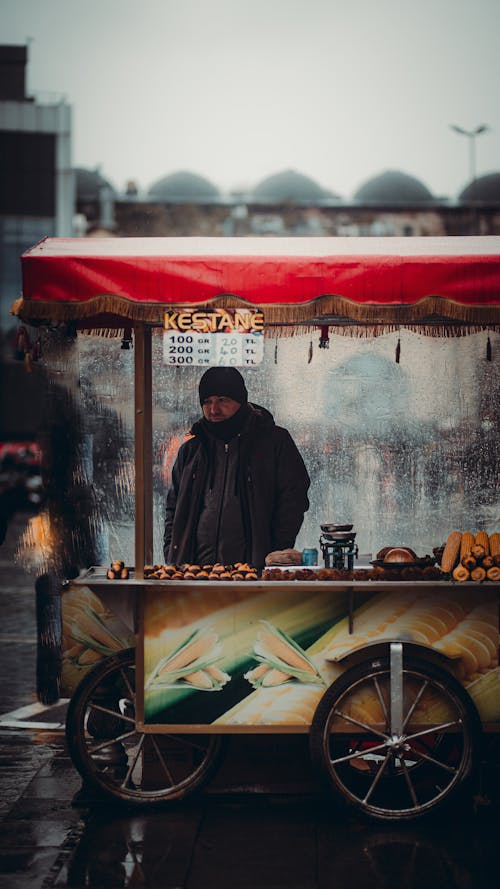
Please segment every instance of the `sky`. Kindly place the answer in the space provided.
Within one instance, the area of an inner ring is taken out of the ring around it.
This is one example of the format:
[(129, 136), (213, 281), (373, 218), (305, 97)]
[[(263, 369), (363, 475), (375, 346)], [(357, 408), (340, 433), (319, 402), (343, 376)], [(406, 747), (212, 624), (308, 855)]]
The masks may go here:
[[(4, 44), (29, 44), (27, 94), (45, 99), (63, 96), (73, 109), (72, 165), (99, 169), (115, 188), (122, 190), (132, 179), (143, 193), (160, 177), (184, 169), (205, 176), (225, 193), (251, 187), (269, 175), (289, 168), (304, 174), (341, 197), (348, 198), (368, 179), (387, 170), (400, 170), (421, 180), (435, 196), (455, 198), (470, 180), (470, 147), (475, 145), (477, 175), (500, 171), (500, 0), (175, 0), (0, 0), (0, 41)], [(470, 131), (485, 123), (489, 129), (473, 140), (450, 129), (452, 123)]]

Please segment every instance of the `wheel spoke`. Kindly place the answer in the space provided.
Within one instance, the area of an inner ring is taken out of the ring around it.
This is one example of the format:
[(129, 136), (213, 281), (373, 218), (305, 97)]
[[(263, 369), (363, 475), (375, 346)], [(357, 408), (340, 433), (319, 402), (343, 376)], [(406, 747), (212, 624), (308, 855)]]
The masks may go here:
[(135, 705), (135, 686), (133, 687), (130, 681), (127, 673), (124, 668), (121, 668), (120, 673), (121, 676), (134, 705)]
[(462, 721), (459, 717), (458, 719), (447, 723), (443, 723), (437, 726), (433, 726), (429, 728), (410, 734), (405, 737), (405, 741), (410, 741), (424, 736), (430, 734), (434, 732), (444, 731), (446, 729), (459, 726), (462, 726)]
[(143, 748), (146, 735), (142, 734), (139, 741), (135, 754), (124, 778), (120, 785), (122, 789), (126, 788), (139, 757)]
[(124, 733), (120, 735), (111, 737), (104, 740), (96, 744), (90, 743), (89, 742), (88, 749), (91, 754), (99, 752), (99, 751), (108, 747), (113, 743), (120, 742), (137, 734), (135, 728), (134, 730)]
[(416, 756), (453, 774), (456, 774), (457, 770), (455, 767), (447, 765), (447, 764), (437, 759), (414, 748), (412, 748), (412, 753)]
[(339, 710), (334, 710), (333, 715), (339, 717), (343, 719), (347, 722), (356, 726), (371, 734), (375, 735), (386, 740), (388, 739), (388, 735), (376, 729), (372, 726), (368, 724), (364, 723), (349, 716), (343, 712)]
[(152, 745), (156, 752), (159, 761), (163, 769), (168, 781), (170, 782), (170, 786), (174, 786), (175, 780), (169, 769), (161, 751), (160, 750), (154, 735), (149, 735)]
[(353, 760), (363, 758), (370, 754), (386, 749), (386, 743), (378, 745), (369, 748), (369, 749), (348, 754), (344, 756), (335, 758), (336, 759), (329, 758), (331, 764), (334, 765), (344, 762)]
[(429, 684), (428, 680), (425, 680), (420, 689), (405, 719), (403, 725), (403, 731), (405, 731), (406, 727), (418, 704), (424, 692)]
[(135, 719), (124, 715), (120, 712), (114, 711), (112, 709), (104, 707), (91, 701), (90, 700), (88, 706), (90, 710), (102, 712), (115, 718), (135, 725)]
[(378, 677), (374, 676), (373, 681), (377, 695), (384, 717), (385, 721), (386, 729), (389, 730), (388, 721), (388, 714), (386, 704), (383, 697), (378, 680)]
[(403, 756), (400, 760), (404, 775), (407, 786), (414, 806), (416, 809), (418, 806), (418, 800), (415, 791), (408, 769), (408, 768), (405, 760)]
[(367, 793), (364, 798), (363, 802), (367, 804), (372, 794), (376, 788), (382, 776), (391, 757), (391, 752), (392, 751), (388, 750), (384, 760), (381, 764)]

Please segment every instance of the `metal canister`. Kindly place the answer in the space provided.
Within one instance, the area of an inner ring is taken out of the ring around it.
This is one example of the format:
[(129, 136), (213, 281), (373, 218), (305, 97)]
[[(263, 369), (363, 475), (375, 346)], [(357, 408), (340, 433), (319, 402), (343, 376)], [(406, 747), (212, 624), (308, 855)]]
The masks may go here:
[(318, 563), (318, 550), (315, 548), (307, 548), (302, 551), (302, 564), (309, 566), (316, 566)]

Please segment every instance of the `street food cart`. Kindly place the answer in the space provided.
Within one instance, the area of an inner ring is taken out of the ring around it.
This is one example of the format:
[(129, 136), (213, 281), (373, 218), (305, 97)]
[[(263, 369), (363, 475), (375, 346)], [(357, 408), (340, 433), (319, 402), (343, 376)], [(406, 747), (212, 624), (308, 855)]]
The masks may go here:
[[(332, 515), (318, 530), (321, 553), (318, 566), (270, 567), (259, 573), (248, 563), (231, 566), (165, 565), (153, 549), (152, 470), (152, 335), (163, 330), (165, 365), (256, 364), (267, 336), (273, 343), (300, 330), (312, 331), (324, 349), (332, 333), (412, 330), (446, 336), (488, 331), (488, 361), (500, 324), (500, 238), (487, 238), (45, 239), (23, 255), (23, 295), (14, 310), (24, 324), (70, 324), (73, 331), (118, 333), (135, 351), (135, 553), (133, 566), (113, 552), (113, 564), (91, 565), (62, 587), (63, 679), (70, 694), (66, 737), (74, 764), (87, 781), (114, 798), (136, 804), (175, 801), (203, 785), (215, 771), (228, 734), (309, 734), (311, 754), (326, 788), (359, 813), (378, 820), (409, 820), (437, 810), (469, 788), (479, 764), (484, 734), (500, 732), (499, 613), (498, 528), (456, 528), (452, 516), (432, 556), (394, 545), (360, 562), (351, 523)], [(477, 573), (461, 563), (477, 547)]]

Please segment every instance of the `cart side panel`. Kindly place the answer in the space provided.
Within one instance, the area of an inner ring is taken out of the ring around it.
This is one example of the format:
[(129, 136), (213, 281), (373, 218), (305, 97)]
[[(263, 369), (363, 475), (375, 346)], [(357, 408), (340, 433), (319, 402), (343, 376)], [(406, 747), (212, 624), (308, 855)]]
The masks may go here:
[[(146, 731), (166, 726), (177, 731), (183, 726), (211, 726), (221, 732), (286, 728), (299, 731), (310, 725), (316, 708), (326, 688), (348, 667), (348, 661), (338, 661), (351, 651), (373, 642), (395, 639), (414, 642), (425, 648), (437, 650), (449, 658), (449, 669), (467, 689), (484, 723), (500, 723), (499, 621), (498, 590), (485, 584), (468, 590), (459, 587), (419, 589), (410, 585), (391, 584), (372, 593), (356, 591), (351, 633), (349, 627), (348, 590), (339, 586), (289, 583), (234, 587), (231, 585), (177, 585), (177, 589), (144, 589), (142, 621), (144, 636), (143, 662), (144, 694), (141, 713)], [(378, 706), (374, 689), (374, 702), (362, 701), (369, 723), (371, 702)], [(444, 716), (430, 711), (424, 716), (431, 723)]]
[[(321, 676), (310, 654), (315, 643), (339, 623), (348, 625), (348, 591), (345, 587), (334, 590), (327, 587), (305, 590), (294, 584), (208, 584), (177, 585), (177, 589), (144, 589), (142, 618), (144, 635), (144, 725), (223, 725), (232, 713), (238, 725), (237, 708), (259, 689), (271, 692), (271, 700), (292, 685), (300, 687), (299, 704), (302, 693), (312, 701), (312, 711), (329, 682)], [(310, 715), (301, 711), (290, 715), (283, 723), (307, 725)], [(274, 724), (273, 715), (267, 715), (264, 707), (254, 719), (261, 725)]]
[(134, 646), (135, 642), (132, 617), (134, 591), (115, 590), (111, 587), (104, 593), (97, 593), (88, 586), (80, 584), (69, 584), (63, 591), (61, 607), (62, 617), (62, 640), (61, 695), (67, 697), (73, 693), (82, 679), (95, 664), (104, 658), (124, 649)]
[[(499, 632), (499, 586), (487, 583), (463, 587), (457, 584), (448, 584), (445, 588), (431, 587), (427, 590), (395, 585), (392, 589), (382, 592), (364, 608), (353, 610), (353, 634), (342, 631), (324, 648), (323, 656), (333, 663), (371, 643), (393, 640), (412, 642), (422, 647), (423, 657), (427, 647), (449, 658), (448, 668), (466, 689), (473, 701), (484, 725), (500, 723), (500, 673), (498, 662), (500, 641)], [(378, 709), (373, 692), (373, 701), (366, 701), (365, 718), (369, 721), (370, 706)], [(443, 718), (444, 714), (428, 712), (429, 722), (436, 718)]]

